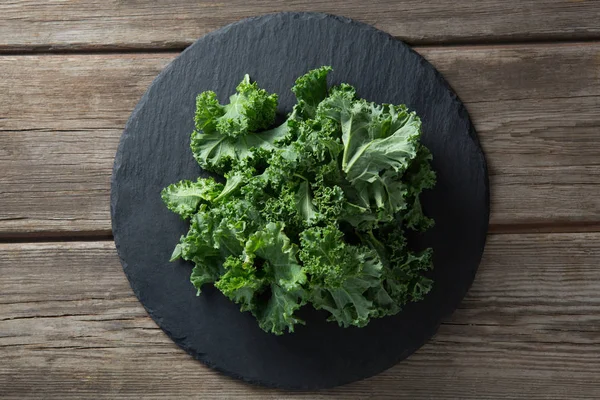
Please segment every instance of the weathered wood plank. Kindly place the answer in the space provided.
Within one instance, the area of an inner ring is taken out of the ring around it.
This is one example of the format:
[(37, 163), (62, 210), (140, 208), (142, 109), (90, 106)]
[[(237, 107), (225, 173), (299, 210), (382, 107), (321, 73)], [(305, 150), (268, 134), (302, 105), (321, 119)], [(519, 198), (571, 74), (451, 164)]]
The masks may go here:
[(14, 57), (0, 57), (0, 81), (0, 197), (0, 236), (17, 236), (31, 232), (75, 232), (79, 234), (106, 234), (110, 233), (109, 198), (110, 176), (115, 153), (122, 128), (133, 107), (150, 82), (175, 54), (125, 56), (106, 55), (98, 56)]
[(130, 290), (111, 242), (0, 244), (0, 398), (188, 398), (192, 396), (204, 398), (276, 399), (323, 399), (334, 394), (345, 399), (431, 398), (442, 399), (548, 398), (597, 399), (600, 394), (600, 283), (600, 233), (573, 234), (507, 234), (490, 236), (483, 262), (474, 284), (460, 308), (429, 343), (404, 362), (373, 378), (325, 392), (292, 394), (248, 386), (214, 372), (193, 360), (173, 344), (149, 318)]
[(208, 32), (227, 24), (246, 17), (281, 11), (314, 11), (344, 15), (373, 25), (413, 44), (451, 43), (536, 40), (587, 39), (600, 37), (600, 8), (597, 1), (568, 0), (446, 0), (424, 3), (418, 0), (365, 2), (357, 0), (296, 0), (292, 1), (232, 0), (219, 2), (188, 0), (173, 2), (169, 0), (143, 0), (139, 1), (103, 0), (63, 1), (12, 0), (0, 2), (0, 13), (3, 17), (0, 27), (0, 51), (62, 50), (67, 49), (133, 49), (182, 48)]
[[(474, 121), (489, 162), (492, 186), (492, 227), (495, 231), (572, 229), (581, 230), (596, 229), (600, 221), (600, 165), (598, 161), (600, 154), (600, 43), (550, 46), (481, 46), (454, 48), (416, 48), (444, 74), (466, 104)], [(176, 54), (153, 54), (53, 56), (8, 56), (0, 59), (0, 100), (0, 236), (18, 236), (42, 233), (108, 234), (110, 230), (109, 209), (109, 183), (113, 159), (122, 127), (135, 104), (153, 78)]]

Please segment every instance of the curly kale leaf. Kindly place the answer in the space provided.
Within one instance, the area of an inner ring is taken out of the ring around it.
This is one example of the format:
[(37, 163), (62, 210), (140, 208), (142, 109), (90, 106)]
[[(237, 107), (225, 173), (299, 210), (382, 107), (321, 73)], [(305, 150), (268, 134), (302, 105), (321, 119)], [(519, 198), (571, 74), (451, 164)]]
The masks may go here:
[(201, 93), (196, 100), (195, 127), (196, 131), (209, 134), (217, 132), (223, 135), (235, 137), (268, 128), (274, 121), (277, 105), (277, 95), (268, 93), (262, 89), (258, 88), (257, 83), (251, 83), (249, 75), (245, 75), (243, 81), (236, 87), (236, 93), (230, 96), (228, 105), (220, 105), (215, 92), (209, 91)]
[(370, 317), (379, 315), (379, 306), (376, 299), (373, 295), (383, 289), (381, 277), (383, 266), (376, 252), (364, 246), (355, 246), (347, 244), (344, 240), (342, 232), (334, 226), (308, 228), (303, 232), (300, 239), (302, 248), (300, 255), (306, 273), (310, 275), (310, 288), (311, 302), (315, 308), (327, 310), (331, 313), (330, 320), (335, 321), (341, 326), (346, 327), (352, 325), (361, 327), (367, 324)]
[(328, 118), (340, 124), (343, 147), (341, 167), (350, 186), (345, 189), (349, 201), (347, 221), (356, 227), (363, 230), (373, 228), (378, 224), (393, 221), (397, 213), (407, 211), (406, 222), (409, 228), (423, 230), (429, 228), (432, 222), (424, 216), (420, 210), (419, 195), (423, 189), (430, 188), (435, 181), (435, 175), (429, 166), (430, 156), (426, 149), (418, 141), (421, 135), (421, 121), (415, 112), (409, 112), (404, 105), (397, 106), (386, 104), (380, 105), (356, 98), (355, 90), (346, 84), (332, 90), (330, 96), (319, 105), (317, 116), (321, 118)]
[(216, 182), (212, 179), (199, 178), (195, 183), (188, 180), (184, 180), (169, 186), (162, 190), (161, 195), (163, 201), (170, 210), (180, 215), (186, 220), (195, 214), (200, 204), (210, 202), (218, 197), (221, 193), (224, 186)]
[(191, 136), (191, 148), (195, 158), (201, 167), (209, 171), (216, 172), (223, 174), (231, 170), (233, 166), (253, 156), (253, 149), (260, 149), (271, 150), (275, 149), (274, 142), (286, 136), (288, 131), (280, 129), (274, 129), (269, 131), (258, 133), (248, 133), (244, 135), (236, 136), (227, 136), (217, 132), (208, 134), (197, 131), (194, 131)]
[(284, 135), (283, 130), (257, 133), (271, 126), (275, 119), (277, 104), (277, 95), (268, 93), (263, 89), (258, 88), (257, 83), (250, 83), (249, 75), (245, 75), (244, 80), (236, 87), (236, 93), (230, 96), (228, 105), (220, 105), (213, 91), (204, 92), (198, 95), (196, 102), (195, 129), (191, 138), (191, 147), (195, 158), (202, 167), (215, 172), (226, 172), (229, 165), (238, 160), (242, 160), (251, 154), (250, 149), (254, 147), (272, 148), (273, 141), (280, 135)]
[(296, 109), (300, 117), (305, 118), (314, 118), (318, 105), (327, 97), (328, 93), (327, 79), (328, 73), (332, 71), (332, 68), (328, 66), (324, 66), (317, 69), (312, 70), (297, 79), (294, 86), (292, 88), (292, 92), (296, 95), (297, 101)]
[[(242, 311), (250, 311), (257, 318), (259, 325), (263, 330), (277, 334), (281, 334), (286, 330), (293, 332), (295, 324), (303, 322), (293, 315), (305, 302), (303, 285), (306, 281), (306, 276), (297, 259), (298, 247), (292, 244), (284, 232), (282, 223), (268, 223), (265, 228), (251, 235), (246, 243), (243, 255), (236, 258), (230, 257), (224, 265), (226, 271), (216, 283), (216, 287), (232, 300), (241, 304)], [(262, 296), (266, 292), (268, 296)]]

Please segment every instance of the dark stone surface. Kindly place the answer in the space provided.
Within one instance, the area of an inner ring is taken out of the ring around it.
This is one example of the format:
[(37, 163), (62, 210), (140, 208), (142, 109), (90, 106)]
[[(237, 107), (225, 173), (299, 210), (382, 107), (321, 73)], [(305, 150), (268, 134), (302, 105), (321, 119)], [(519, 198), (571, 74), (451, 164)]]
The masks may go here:
[[(158, 76), (132, 113), (121, 139), (114, 166), (111, 197), (113, 232), (124, 270), (136, 295), (158, 325), (180, 346), (197, 359), (227, 374), (253, 383), (284, 388), (307, 389), (331, 387), (372, 376), (392, 366), (412, 353), (434, 334), (442, 319), (454, 311), (472, 283), (484, 248), (489, 216), (489, 191), (485, 160), (466, 110), (441, 76), (429, 63), (403, 43), (372, 27), (334, 16), (306, 13), (282, 13), (244, 20), (206, 35), (185, 51)], [(423, 121), (423, 142), (432, 150), (438, 181), (436, 188), (423, 196), (424, 209), (436, 222), (436, 227), (419, 241), (435, 248), (434, 289), (423, 302), (412, 304), (396, 316), (372, 321), (367, 327), (343, 329), (324, 321), (321, 314), (306, 309), (308, 324), (297, 328), (296, 333), (278, 337), (261, 331), (251, 314), (244, 313), (211, 286), (198, 297), (189, 281), (191, 265), (183, 262), (169, 263), (168, 259), (181, 234), (187, 232), (187, 225), (161, 203), (160, 189), (184, 178), (193, 179), (202, 174), (189, 149), (196, 94), (213, 89), (224, 103), (246, 72), (268, 91), (280, 94), (280, 112), (290, 112), (294, 99), (290, 89), (296, 77), (322, 65), (332, 65), (331, 83), (348, 82), (356, 87), (361, 97), (377, 102), (404, 103), (418, 112)]]

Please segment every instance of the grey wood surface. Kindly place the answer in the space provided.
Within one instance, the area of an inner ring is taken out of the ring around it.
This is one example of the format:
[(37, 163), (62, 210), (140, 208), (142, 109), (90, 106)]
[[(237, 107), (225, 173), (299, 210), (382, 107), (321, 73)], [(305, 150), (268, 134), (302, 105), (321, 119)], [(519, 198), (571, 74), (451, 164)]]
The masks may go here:
[(0, 15), (4, 16), (0, 28), (0, 51), (92, 50), (97, 49), (159, 49), (180, 48), (190, 44), (200, 36), (222, 26), (246, 17), (282, 11), (314, 11), (341, 15), (371, 24), (412, 44), (420, 44), (565, 40), (586, 40), (600, 38), (600, 9), (598, 0), (437, 0), (433, 1), (409, 0), (400, 1), (394, 0), (365, 1), (351, 0), (231, 0), (224, 1), (195, 0), (5, 0), (0, 3)]
[[(492, 186), (492, 230), (507, 232), (522, 231), (523, 227), (541, 230), (595, 230), (600, 224), (600, 142), (597, 135), (600, 130), (600, 43), (586, 43), (575, 45), (541, 45), (438, 47), (416, 48), (441, 71), (466, 104), (478, 133), (489, 163)], [(154, 77), (177, 53), (156, 54), (26, 55), (0, 57), (0, 74), (9, 78), (0, 81), (0, 88), (6, 95), (0, 97), (0, 170), (6, 171), (0, 181), (6, 188), (0, 197), (0, 237), (26, 237), (51, 234), (110, 235), (109, 185), (114, 155), (123, 126), (136, 103)]]
[[(0, 399), (156, 398), (291, 399), (481, 399), (514, 398), (541, 399), (599, 399), (600, 387), (600, 0), (547, 0), (334, 1), (55, 0), (0, 0)], [(109, 213), (109, 180), (117, 143), (127, 117), (152, 79), (184, 48), (201, 35), (240, 18), (283, 10), (311, 10), (345, 15), (373, 25), (411, 43), (442, 72), (469, 109), (490, 166), (492, 203), (491, 230), (483, 261), (473, 286), (461, 306), (430, 342), (405, 361), (377, 376), (332, 390), (307, 393), (284, 392), (250, 386), (222, 376), (190, 358), (162, 333), (135, 298), (121, 269), (112, 241)]]
[(334, 395), (342, 399), (385, 398), (485, 399), (506, 398), (546, 399), (551, 398), (576, 398), (597, 399), (600, 394), (598, 347), (600, 343), (600, 267), (600, 233), (570, 233), (566, 234), (490, 234), (483, 261), (473, 287), (453, 317), (444, 323), (435, 337), (406, 361), (375, 377), (328, 391), (297, 394), (248, 386), (210, 370), (195, 361), (170, 341), (147, 315), (131, 291), (121, 269), (113, 243), (107, 241), (0, 244), (0, 346), (3, 361), (0, 365), (0, 398), (173, 398), (310, 399)]

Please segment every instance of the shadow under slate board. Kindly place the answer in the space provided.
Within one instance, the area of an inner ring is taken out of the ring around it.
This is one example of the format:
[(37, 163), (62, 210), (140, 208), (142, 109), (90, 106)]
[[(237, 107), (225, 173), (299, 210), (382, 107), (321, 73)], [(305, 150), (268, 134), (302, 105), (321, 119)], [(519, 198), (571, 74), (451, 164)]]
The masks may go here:
[[(292, 389), (312, 389), (332, 387), (372, 376), (389, 368), (412, 353), (435, 333), (441, 321), (455, 310), (471, 285), (483, 252), (489, 219), (489, 190), (485, 159), (466, 110), (444, 79), (429, 63), (403, 43), (370, 26), (335, 16), (311, 13), (282, 13), (247, 19), (220, 29), (201, 38), (179, 56), (156, 78), (131, 115), (120, 142), (113, 171), (111, 201), (113, 232), (122, 265), (136, 295), (150, 315), (171, 339), (195, 358), (228, 375), (261, 385)], [(188, 226), (162, 204), (160, 193), (162, 188), (181, 179), (194, 179), (207, 174), (200, 170), (189, 149), (196, 95), (202, 91), (214, 90), (223, 104), (246, 72), (267, 91), (279, 94), (281, 114), (289, 113), (295, 101), (290, 89), (298, 76), (321, 65), (332, 65), (329, 84), (346, 82), (356, 87), (359, 97), (380, 103), (405, 104), (423, 119), (423, 143), (433, 152), (433, 166), (439, 179), (435, 189), (423, 193), (422, 202), (426, 213), (435, 219), (436, 226), (419, 240), (434, 248), (434, 288), (424, 301), (411, 304), (396, 316), (373, 320), (364, 328), (343, 328), (324, 320), (322, 313), (307, 310), (307, 325), (298, 326), (295, 333), (278, 336), (262, 332), (254, 318), (210, 286), (199, 297), (189, 281), (191, 265), (185, 262), (168, 263), (172, 250)]]

